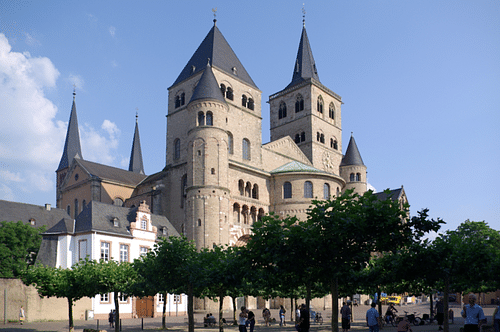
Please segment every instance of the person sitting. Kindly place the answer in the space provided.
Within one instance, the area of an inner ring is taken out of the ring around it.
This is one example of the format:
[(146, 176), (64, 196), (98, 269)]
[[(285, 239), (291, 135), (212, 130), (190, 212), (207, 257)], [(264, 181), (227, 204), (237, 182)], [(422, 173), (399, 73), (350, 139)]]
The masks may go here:
[(409, 322), (408, 317), (404, 317), (399, 323), (397, 327), (397, 331), (400, 332), (412, 332), (412, 330)]

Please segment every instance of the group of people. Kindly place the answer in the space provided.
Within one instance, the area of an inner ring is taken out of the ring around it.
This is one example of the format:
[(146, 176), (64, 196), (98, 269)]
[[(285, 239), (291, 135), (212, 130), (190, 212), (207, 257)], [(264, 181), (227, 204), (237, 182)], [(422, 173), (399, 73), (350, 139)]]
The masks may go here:
[(255, 322), (255, 316), (253, 312), (249, 310), (244, 306), (241, 306), (241, 311), (239, 315), (238, 322), (239, 328), (239, 332), (247, 332), (247, 327), (249, 327), (251, 332), (255, 331), (254, 330)]

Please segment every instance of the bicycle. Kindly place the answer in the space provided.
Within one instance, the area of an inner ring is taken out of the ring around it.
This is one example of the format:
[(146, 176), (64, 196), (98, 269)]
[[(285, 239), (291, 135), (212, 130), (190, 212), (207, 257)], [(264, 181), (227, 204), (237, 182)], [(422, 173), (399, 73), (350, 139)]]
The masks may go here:
[(315, 323), (319, 323), (321, 326), (323, 323), (323, 318), (321, 312), (317, 312), (315, 317), (314, 320)]
[(415, 316), (415, 315), (417, 312), (412, 313), (414, 314), (408, 314), (408, 312), (404, 310), (405, 314), (404, 316), (399, 316), (395, 318), (396, 325), (400, 323), (405, 317), (408, 318), (408, 321), (416, 326), (420, 325), (420, 324), (422, 320), (421, 318)]
[(397, 325), (395, 318), (393, 315), (385, 315), (383, 318), (383, 324), (385, 325), (389, 325), (389, 324), (393, 326), (394, 327), (398, 326)]

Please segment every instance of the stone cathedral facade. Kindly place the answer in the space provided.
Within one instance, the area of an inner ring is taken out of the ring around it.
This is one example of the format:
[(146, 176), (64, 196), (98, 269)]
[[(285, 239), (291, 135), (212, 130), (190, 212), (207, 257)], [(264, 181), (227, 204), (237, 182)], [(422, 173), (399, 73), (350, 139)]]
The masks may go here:
[[(312, 199), (325, 199), (351, 188), (360, 193), (367, 191), (366, 168), (352, 135), (343, 154), (341, 97), (321, 83), (304, 24), (295, 63), (290, 65), (292, 79), (286, 87), (276, 87), (277, 92), (269, 96), (271, 131), (271, 142), (262, 145), (262, 111), (262, 99), (261, 92), (220, 31), (215, 22), (202, 42), (169, 88), (166, 141), (166, 164), (163, 170), (151, 175), (144, 174), (138, 123), (136, 124), (129, 169), (124, 170), (84, 160), (81, 152), (76, 115), (76, 104), (74, 100), (62, 159), (57, 171), (57, 206), (67, 210), (68, 214), (75, 217), (92, 201), (134, 207), (145, 201), (154, 214), (166, 216), (178, 232), (195, 241), (198, 248), (219, 245), (244, 245), (250, 234), (252, 224), (266, 213), (273, 212), (281, 216), (294, 215), (304, 220)], [(407, 202), (403, 188), (394, 190), (394, 198)], [(158, 112), (158, 120), (164, 115)]]

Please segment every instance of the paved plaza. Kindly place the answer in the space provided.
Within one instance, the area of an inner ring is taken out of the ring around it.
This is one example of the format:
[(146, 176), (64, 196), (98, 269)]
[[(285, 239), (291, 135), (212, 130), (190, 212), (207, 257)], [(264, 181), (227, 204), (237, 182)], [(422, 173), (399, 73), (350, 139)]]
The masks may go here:
[[(12, 323), (4, 324), (0, 324), (0, 331), (19, 332), (68, 332), (68, 321), (47, 321), (45, 322), (30, 322), (23, 325)], [(143, 319), (122, 319), (122, 331), (134, 332), (159, 330), (161, 327), (161, 318), (145, 318)], [(287, 311), (287, 321), (288, 323), (286, 327), (280, 327), (277, 322), (268, 327), (264, 326), (262, 317), (261, 310), (252, 310), (256, 313), (257, 319), (257, 323), (255, 327), (255, 332), (295, 332), (294, 324), (290, 322), (290, 316)], [(86, 328), (90, 328), (102, 330), (110, 332), (115, 330), (109, 326), (108, 321), (100, 320), (91, 320), (87, 321), (81, 320), (74, 320), (75, 332), (81, 332)], [(365, 321), (365, 314), (369, 306), (362, 305), (353, 308), (353, 313), (354, 321), (351, 325), (351, 330), (356, 331), (368, 331)], [(172, 316), (166, 318), (168, 330), (182, 332), (187, 331), (187, 316)], [(325, 319), (323, 325), (315, 324), (311, 324), (311, 332), (331, 331), (331, 310), (320, 311)], [(410, 305), (398, 307), (398, 314), (404, 314), (404, 310), (410, 313), (417, 312), (417, 316), (421, 316), (424, 313), (429, 313), (428, 305)], [(219, 327), (203, 327), (203, 318), (205, 314), (198, 312), (195, 316), (195, 332), (217, 332)], [(458, 332), (463, 325), (463, 320), (460, 316), (460, 308), (454, 305), (455, 320), (453, 324), (450, 324), (450, 332)], [(430, 325), (412, 326), (414, 332), (438, 331), (438, 327), (435, 323)], [(494, 310), (492, 306), (482, 307), (488, 319), (488, 324), (491, 324), (491, 317)], [(228, 332), (238, 332), (238, 326), (225, 326), (224, 330)], [(223, 317), (228, 321), (232, 321), (232, 312), (226, 312)], [(380, 331), (397, 332), (395, 327), (386, 327)], [(278, 318), (278, 310), (271, 310), (273, 318)], [(382, 306), (385, 312), (386, 306)], [(338, 330), (342, 331), (340, 325)]]

